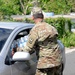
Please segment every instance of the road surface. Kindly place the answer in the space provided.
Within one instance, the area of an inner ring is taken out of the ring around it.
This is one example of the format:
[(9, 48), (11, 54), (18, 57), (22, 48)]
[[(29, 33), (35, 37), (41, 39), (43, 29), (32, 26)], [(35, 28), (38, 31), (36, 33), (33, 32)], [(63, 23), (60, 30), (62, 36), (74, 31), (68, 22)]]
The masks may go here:
[(70, 50), (66, 50), (66, 61), (65, 68), (63, 74), (64, 75), (75, 75), (75, 49), (70, 49), (72, 50), (68, 49)]

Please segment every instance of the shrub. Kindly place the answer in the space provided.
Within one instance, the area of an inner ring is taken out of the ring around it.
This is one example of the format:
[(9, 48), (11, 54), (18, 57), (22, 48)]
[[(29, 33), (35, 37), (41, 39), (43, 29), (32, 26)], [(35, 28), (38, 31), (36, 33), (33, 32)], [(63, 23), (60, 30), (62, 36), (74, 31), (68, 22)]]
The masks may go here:
[(60, 38), (61, 41), (63, 42), (64, 46), (69, 47), (75, 47), (75, 34), (73, 33), (68, 33), (68, 35), (63, 37), (64, 38)]

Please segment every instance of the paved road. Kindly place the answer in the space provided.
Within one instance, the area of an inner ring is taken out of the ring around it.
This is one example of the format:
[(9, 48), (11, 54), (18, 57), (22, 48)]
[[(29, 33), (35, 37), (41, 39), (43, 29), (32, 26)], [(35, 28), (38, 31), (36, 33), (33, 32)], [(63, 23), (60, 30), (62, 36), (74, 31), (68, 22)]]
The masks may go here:
[(75, 75), (75, 49), (73, 49), (69, 51), (66, 51), (66, 63), (63, 75)]

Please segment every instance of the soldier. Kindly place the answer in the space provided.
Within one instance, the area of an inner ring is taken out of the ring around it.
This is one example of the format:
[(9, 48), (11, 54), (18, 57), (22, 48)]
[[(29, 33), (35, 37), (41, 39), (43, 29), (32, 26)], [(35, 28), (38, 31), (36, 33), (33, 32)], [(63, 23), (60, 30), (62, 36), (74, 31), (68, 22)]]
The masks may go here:
[(34, 20), (35, 24), (35, 25), (31, 30), (29, 34), (29, 37), (25, 47), (24, 46), (24, 51), (30, 52), (31, 53), (32, 51), (36, 51), (37, 59), (38, 60), (37, 65), (36, 74), (34, 75), (62, 75), (61, 72), (61, 68), (62, 70), (61, 65), (61, 53), (59, 49), (59, 46), (57, 42), (57, 37), (58, 33), (56, 29), (52, 26), (45, 22), (44, 22), (43, 18), (44, 20), (44, 16), (42, 12), (41, 8), (37, 7), (35, 8), (33, 8), (32, 11), (32, 19)]

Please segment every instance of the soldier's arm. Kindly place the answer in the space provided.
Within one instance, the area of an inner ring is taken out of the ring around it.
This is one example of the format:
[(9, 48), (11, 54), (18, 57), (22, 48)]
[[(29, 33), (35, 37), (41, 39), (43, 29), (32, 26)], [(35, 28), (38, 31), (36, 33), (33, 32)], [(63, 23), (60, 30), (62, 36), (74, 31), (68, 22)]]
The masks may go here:
[(31, 32), (28, 38), (28, 40), (26, 44), (26, 45), (23, 50), (24, 51), (30, 52), (34, 46), (35, 43), (38, 38), (37, 34), (34, 30), (32, 33)]

